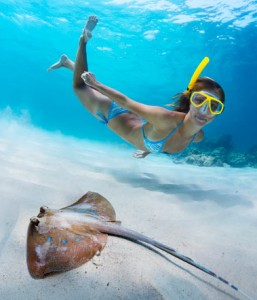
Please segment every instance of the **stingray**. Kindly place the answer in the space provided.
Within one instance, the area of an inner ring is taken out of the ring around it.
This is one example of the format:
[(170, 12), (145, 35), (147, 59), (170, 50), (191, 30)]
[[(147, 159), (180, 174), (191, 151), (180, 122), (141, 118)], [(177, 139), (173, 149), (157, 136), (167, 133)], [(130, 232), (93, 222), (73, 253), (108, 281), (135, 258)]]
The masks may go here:
[(112, 235), (131, 240), (131, 241), (145, 243), (155, 247), (195, 267), (217, 279), (250, 299), (243, 291), (223, 278), (217, 275), (212, 271), (189, 258), (179, 253), (172, 248), (134, 231), (121, 226), (121, 223), (116, 221), (116, 216), (115, 211), (109, 201), (99, 194), (94, 192), (88, 192), (73, 204), (59, 210), (50, 209), (44, 206), (40, 208), (39, 216), (30, 218), (27, 235), (27, 264), (30, 275), (36, 279), (41, 279), (50, 274), (71, 270), (80, 266), (88, 261), (103, 250), (107, 242), (108, 235)]

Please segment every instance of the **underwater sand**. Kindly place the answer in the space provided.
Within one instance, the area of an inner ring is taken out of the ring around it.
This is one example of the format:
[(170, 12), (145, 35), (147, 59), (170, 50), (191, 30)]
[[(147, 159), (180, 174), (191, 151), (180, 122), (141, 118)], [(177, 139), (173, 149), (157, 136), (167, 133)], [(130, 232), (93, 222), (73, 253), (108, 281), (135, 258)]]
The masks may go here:
[(0, 119), (0, 205), (0, 299), (107, 299), (246, 299), (227, 286), (191, 266), (163, 253), (164, 257), (137, 244), (115, 237), (109, 237), (107, 244), (101, 255), (77, 269), (40, 280), (33, 280), (27, 271), (26, 260), (26, 234), (30, 217), (38, 214), (40, 206), (46, 205), (52, 208), (60, 208), (71, 204), (89, 190), (100, 193), (110, 201), (116, 210), (117, 219), (126, 227), (133, 229), (168, 245), (210, 269), (240, 288), (253, 297), (257, 295), (257, 267), (256, 263), (257, 245), (257, 169), (203, 168), (180, 164), (173, 164), (171, 160), (162, 156), (150, 156), (141, 160), (131, 157), (133, 149), (126, 146), (107, 145), (65, 137), (60, 134), (44, 132), (20, 121)]

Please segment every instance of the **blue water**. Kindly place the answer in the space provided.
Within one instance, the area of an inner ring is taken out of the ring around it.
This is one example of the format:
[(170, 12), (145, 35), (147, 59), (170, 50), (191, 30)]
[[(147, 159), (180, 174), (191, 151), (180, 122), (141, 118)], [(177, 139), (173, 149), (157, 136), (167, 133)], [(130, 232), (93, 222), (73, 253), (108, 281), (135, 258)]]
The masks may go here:
[(213, 78), (223, 86), (226, 93), (226, 110), (214, 122), (206, 127), (206, 136), (213, 137), (231, 133), (234, 142), (239, 148), (248, 149), (257, 143), (257, 127), (255, 123), (257, 110), (256, 91), (257, 67), (257, 2), (248, 0), (219, 1), (211, 0), (205, 2), (198, 0), (179, 1), (137, 0), (132, 1), (126, 0), (77, 1), (41, 0), (34, 1), (20, 0), (0, 0), (0, 59), (1, 93), (0, 110), (10, 107), (17, 115), (26, 110), (33, 124), (48, 131), (57, 131), (77, 137), (118, 143), (123, 141), (94, 119), (81, 105), (74, 95), (71, 86), (72, 75), (70, 71), (62, 69), (48, 73), (46, 69), (64, 53), (74, 60), (76, 52), (78, 39), (87, 17), (92, 14), (97, 15), (99, 20), (88, 49), (90, 71), (94, 72), (99, 80), (121, 91), (134, 99), (144, 103), (163, 106), (169, 102), (172, 95), (184, 90), (195, 68), (204, 56), (209, 56), (211, 61), (202, 74)]

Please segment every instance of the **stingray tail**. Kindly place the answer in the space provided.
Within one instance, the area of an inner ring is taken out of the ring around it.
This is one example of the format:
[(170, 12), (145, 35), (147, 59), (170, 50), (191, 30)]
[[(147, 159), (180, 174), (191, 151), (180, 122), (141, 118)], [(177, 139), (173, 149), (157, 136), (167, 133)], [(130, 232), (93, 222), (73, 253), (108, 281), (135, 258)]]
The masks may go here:
[(123, 237), (124, 237), (131, 240), (137, 241), (141, 241), (156, 247), (177, 258), (191, 265), (204, 272), (217, 279), (223, 283), (227, 285), (234, 290), (240, 293), (245, 297), (250, 300), (254, 300), (244, 292), (234, 285), (232, 284), (228, 281), (220, 276), (219, 276), (209, 269), (201, 265), (190, 258), (183, 255), (179, 253), (174, 249), (161, 243), (154, 240), (134, 231), (118, 225), (108, 223), (107, 227), (106, 225), (102, 231), (101, 229), (102, 233), (104, 230), (105, 232), (116, 236)]
[(183, 255), (179, 253), (173, 249), (169, 247), (158, 242), (153, 241), (156, 243), (154, 246), (170, 254), (187, 263), (193, 266), (206, 273), (222, 282), (230, 287), (234, 290), (240, 293), (245, 297), (250, 300), (253, 300), (253, 298), (252, 298), (245, 293), (245, 292), (241, 290), (236, 286), (225, 279), (223, 277), (219, 276), (215, 273), (209, 269), (196, 262), (190, 258)]

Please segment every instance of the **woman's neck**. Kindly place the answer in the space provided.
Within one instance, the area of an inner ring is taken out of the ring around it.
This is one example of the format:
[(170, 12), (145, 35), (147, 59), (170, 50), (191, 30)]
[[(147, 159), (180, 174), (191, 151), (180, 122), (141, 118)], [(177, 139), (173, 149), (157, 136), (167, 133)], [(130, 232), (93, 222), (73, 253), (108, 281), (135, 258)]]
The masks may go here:
[(179, 129), (181, 136), (183, 136), (186, 140), (186, 138), (190, 138), (194, 135), (198, 133), (202, 128), (202, 126), (198, 126), (194, 123), (190, 117), (189, 113), (188, 112), (185, 116), (182, 126)]

